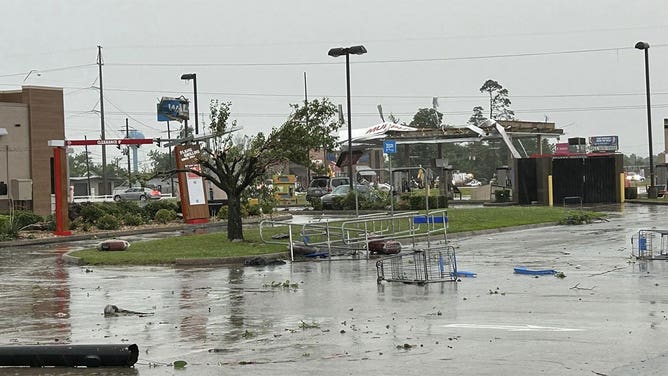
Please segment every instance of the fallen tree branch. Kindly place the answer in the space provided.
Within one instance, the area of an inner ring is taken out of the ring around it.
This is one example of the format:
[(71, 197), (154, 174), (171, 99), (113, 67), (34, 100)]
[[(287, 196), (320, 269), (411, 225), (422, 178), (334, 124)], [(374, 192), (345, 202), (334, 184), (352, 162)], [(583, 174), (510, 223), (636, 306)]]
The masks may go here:
[(579, 287), (580, 283), (577, 283), (577, 284), (569, 288), (570, 289), (582, 290), (586, 290), (591, 291), (589, 290), (594, 290), (595, 287), (596, 289), (596, 286), (594, 286), (590, 288)]
[(605, 274), (616, 271), (621, 270), (626, 268), (626, 266), (622, 266), (624, 267), (617, 267), (610, 270), (605, 271), (600, 273), (597, 273), (589, 275), (590, 277), (592, 276), (596, 276)]

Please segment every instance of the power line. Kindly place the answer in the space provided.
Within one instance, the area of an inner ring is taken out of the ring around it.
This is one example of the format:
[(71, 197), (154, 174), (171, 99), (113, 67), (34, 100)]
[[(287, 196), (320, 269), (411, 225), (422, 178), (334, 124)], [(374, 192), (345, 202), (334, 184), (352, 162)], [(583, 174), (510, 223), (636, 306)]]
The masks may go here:
[[(355, 64), (404, 63), (434, 62), (455, 61), (478, 60), (508, 58), (562, 55), (607, 52), (626, 50), (633, 50), (635, 47), (619, 47), (572, 50), (536, 52), (506, 54), (470, 56), (453, 57), (431, 58), (394, 59), (378, 60), (363, 60), (355, 61)], [(342, 63), (334, 61), (327, 62), (321, 61), (315, 62), (287, 62), (265, 63), (255, 63), (251, 62), (241, 63), (218, 63), (214, 62), (206, 63), (154, 63), (150, 62), (146, 63), (106, 63), (107, 65), (120, 67), (129, 66), (164, 67), (236, 67), (279, 66), (303, 66), (326, 65), (339, 65)], [(653, 44), (652, 48), (659, 48), (667, 46), (668, 44)]]
[[(519, 113), (550, 112), (572, 112), (595, 111), (628, 110), (646, 109), (645, 105), (621, 105), (617, 106), (602, 106), (568, 107), (545, 108), (523, 109), (513, 109), (514, 112)], [(263, 117), (267, 118), (278, 117), (287, 117), (290, 112), (282, 113), (239, 112), (233, 113), (234, 117)], [(139, 111), (135, 111), (129, 112), (121, 111), (119, 112), (105, 112), (110, 115), (143, 116), (155, 116), (155, 112)], [(356, 112), (354, 116), (365, 117), (378, 117), (377, 112)], [(447, 115), (460, 115), (469, 114), (471, 110), (463, 110), (459, 111), (443, 111)], [(404, 112), (391, 112), (397, 116), (413, 116), (415, 112), (408, 113)], [(667, 108), (668, 104), (653, 104), (651, 108)], [(79, 114), (79, 110), (72, 113)], [(159, 130), (158, 128), (150, 127), (155, 130)]]
[[(645, 93), (578, 93), (574, 94), (549, 94), (527, 95), (511, 95), (512, 98), (546, 98), (607, 97), (640, 96), (644, 96)], [(474, 95), (435, 95), (431, 94), (427, 95), (392, 95), (383, 94), (379, 95), (354, 95), (353, 98), (385, 98), (408, 99), (432, 99), (434, 96), (445, 99), (477, 99), (484, 98), (486, 94)], [(274, 93), (246, 93), (203, 91), (198, 92), (203, 95), (232, 96), (263, 97), (302, 97), (303, 93), (288, 94)], [(105, 88), (105, 91), (130, 92), (158, 94), (166, 92), (164, 90), (148, 89)], [(314, 95), (314, 97), (341, 98), (345, 98), (345, 95)], [(668, 95), (668, 92), (653, 92), (652, 95)], [(177, 90), (172, 90), (171, 92), (177, 92)]]
[[(88, 64), (74, 65), (61, 67), (42, 69), (35, 69), (31, 70), (41, 73), (61, 71), (75, 69), (79, 69), (79, 68), (95, 66), (96, 64)], [(26, 72), (15, 73), (0, 75), (0, 78), (4, 77), (25, 76), (32, 72), (28, 71)]]
[[(108, 98), (105, 98), (105, 101), (112, 105), (113, 107), (120, 111), (121, 114), (125, 115), (129, 118), (138, 123), (143, 125), (148, 128), (152, 130), (159, 131), (160, 129), (142, 122), (135, 118), (129, 113), (123, 110), (112, 102)], [(111, 114), (113, 113), (109, 112), (107, 113)]]

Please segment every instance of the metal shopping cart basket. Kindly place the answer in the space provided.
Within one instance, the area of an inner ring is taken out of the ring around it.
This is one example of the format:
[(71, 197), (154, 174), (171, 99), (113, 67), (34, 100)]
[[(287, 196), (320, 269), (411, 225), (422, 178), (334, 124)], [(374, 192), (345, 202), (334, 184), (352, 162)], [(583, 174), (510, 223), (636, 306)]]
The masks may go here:
[(423, 249), (417, 249), (411, 252), (402, 253), (381, 259), (376, 262), (378, 282), (384, 281), (423, 284), (433, 282), (446, 282), (455, 281), (457, 276), (457, 269), (455, 251), (454, 247), (450, 246), (441, 246)]

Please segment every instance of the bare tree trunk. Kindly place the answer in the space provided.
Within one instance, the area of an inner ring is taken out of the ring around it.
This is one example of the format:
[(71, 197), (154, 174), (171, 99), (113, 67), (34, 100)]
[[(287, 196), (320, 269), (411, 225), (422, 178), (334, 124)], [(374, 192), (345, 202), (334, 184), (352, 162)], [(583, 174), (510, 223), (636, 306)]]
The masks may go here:
[(228, 193), (228, 215), (227, 232), (227, 236), (229, 240), (244, 240), (243, 233), (242, 220), (241, 207), (240, 196), (235, 193)]

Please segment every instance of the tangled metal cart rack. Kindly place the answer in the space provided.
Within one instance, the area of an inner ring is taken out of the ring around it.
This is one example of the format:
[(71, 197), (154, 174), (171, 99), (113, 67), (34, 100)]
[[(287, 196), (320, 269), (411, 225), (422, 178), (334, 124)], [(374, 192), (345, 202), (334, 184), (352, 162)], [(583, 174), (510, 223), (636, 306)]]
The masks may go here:
[(434, 282), (441, 282), (456, 281), (457, 275), (457, 270), (455, 250), (453, 246), (432, 246), (425, 249), (419, 249), (412, 252), (399, 254), (384, 258), (376, 262), (378, 283), (384, 280), (394, 282), (415, 283), (420, 284)]

